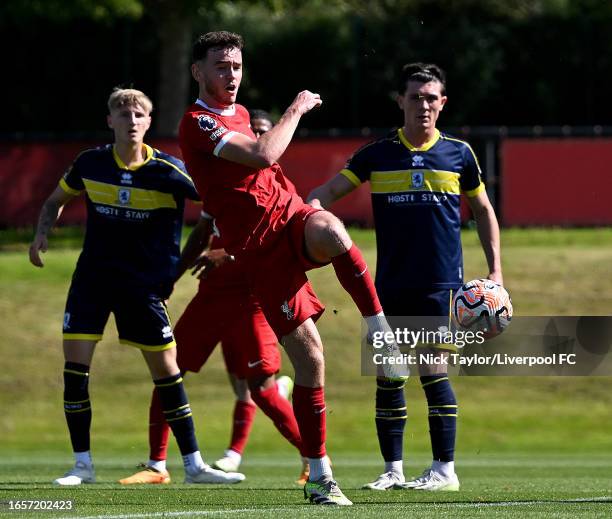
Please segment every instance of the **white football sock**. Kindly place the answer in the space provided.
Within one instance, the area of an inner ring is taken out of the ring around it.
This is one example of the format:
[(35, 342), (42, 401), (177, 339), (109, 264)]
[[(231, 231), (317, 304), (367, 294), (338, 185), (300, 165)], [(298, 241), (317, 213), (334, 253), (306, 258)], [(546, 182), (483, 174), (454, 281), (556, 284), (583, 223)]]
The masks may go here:
[(203, 459), (199, 450), (192, 453), (182, 456), (184, 467), (186, 472), (193, 473), (197, 472), (202, 469), (206, 467), (206, 465)]
[(385, 467), (384, 469), (385, 473), (388, 472), (394, 472), (394, 473), (403, 475), (403, 460), (399, 460), (397, 461), (385, 462)]
[(147, 464), (147, 466), (152, 468), (160, 472), (162, 472), (166, 471), (166, 460), (152, 460), (150, 459)]
[(224, 456), (229, 458), (236, 462), (239, 465), (241, 462), (242, 457), (241, 454), (231, 449), (228, 449), (224, 451)]
[(308, 458), (310, 469), (309, 481), (315, 481), (324, 477), (327, 478), (332, 478), (332, 472), (331, 467), (328, 456), (325, 456), (321, 458)]
[(383, 312), (382, 311), (376, 315), (364, 317), (370, 333), (379, 332), (387, 332), (392, 330)]
[(454, 461), (447, 462), (443, 462), (434, 460), (431, 465), (432, 470), (447, 478), (451, 477), (455, 473), (454, 466)]

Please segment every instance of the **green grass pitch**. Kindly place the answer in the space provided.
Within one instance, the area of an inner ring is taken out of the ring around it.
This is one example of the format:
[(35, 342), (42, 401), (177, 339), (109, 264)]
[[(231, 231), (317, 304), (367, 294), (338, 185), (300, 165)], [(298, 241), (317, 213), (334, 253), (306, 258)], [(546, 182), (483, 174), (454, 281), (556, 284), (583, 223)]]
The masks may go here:
[[(70, 489), (52, 487), (48, 482), (65, 468), (65, 458), (11, 458), (3, 463), (2, 480), (12, 482), (0, 484), (1, 500), (20, 499), (73, 500), (73, 511), (46, 513), (50, 517), (94, 517), (117, 518), (173, 517), (368, 517), (383, 515), (387, 517), (567, 517), (608, 517), (612, 508), (612, 498), (609, 486), (612, 457), (564, 455), (530, 456), (508, 455), (503, 456), (461, 457), (461, 474), (464, 488), (459, 492), (422, 494), (412, 491), (375, 492), (357, 489), (379, 469), (380, 461), (370, 453), (364, 456), (339, 455), (335, 458), (336, 474), (355, 506), (349, 509), (332, 509), (305, 505), (301, 491), (292, 482), (296, 475), (298, 464), (294, 458), (271, 455), (252, 454), (242, 467), (249, 477), (244, 483), (234, 486), (206, 487), (181, 484), (182, 470), (177, 466), (173, 473), (179, 482), (165, 486), (120, 488), (114, 481), (126, 473), (125, 458), (106, 457), (97, 467), (99, 483), (86, 487)], [(408, 465), (408, 473), (420, 471), (427, 458), (422, 457)], [(2, 517), (33, 517), (28, 513), (8, 512), (5, 503)], [(34, 465), (36, 474), (30, 472)]]
[[(457, 377), (453, 382), (460, 406), (456, 467), (462, 486), (461, 492), (424, 494), (407, 491), (370, 492), (359, 488), (381, 472), (373, 415), (373, 380), (361, 377), (358, 357), (360, 320), (349, 299), (338, 286), (331, 267), (312, 272), (313, 285), (328, 309), (319, 323), (327, 354), (328, 446), (337, 480), (355, 506), (347, 510), (308, 506), (294, 481), (300, 465), (296, 453), (284, 442), (263, 414), (258, 413), (242, 467), (248, 480), (231, 488), (182, 485), (183, 473), (177, 449), (172, 443), (168, 461), (174, 483), (160, 487), (122, 487), (114, 481), (133, 472), (137, 462), (147, 460), (147, 414), (151, 383), (138, 351), (118, 345), (111, 321), (94, 359), (90, 384), (93, 406), (92, 446), (98, 483), (80, 488), (56, 488), (49, 483), (71, 465), (71, 453), (61, 405), (62, 367), (60, 328), (65, 297), (78, 251), (79, 233), (61, 229), (51, 243), (44, 270), (36, 270), (28, 264), (23, 233), (0, 231), (0, 314), (3, 318), (0, 349), (0, 517), (99, 517), (112, 518), (187, 517), (492, 517), (517, 518), (612, 517), (612, 378), (558, 377)], [(505, 280), (518, 315), (609, 315), (612, 308), (612, 285), (608, 268), (612, 261), (612, 229), (540, 230), (504, 230), (502, 239)], [(232, 396), (218, 351), (201, 374), (185, 378), (203, 454), (210, 462), (220, 455), (229, 437)], [(417, 380), (409, 380), (406, 391), (409, 417), (405, 438), (406, 475), (418, 475), (430, 461), (425, 401)], [(474, 231), (465, 231), (463, 236), (467, 279), (484, 276), (484, 260)], [(74, 500), (72, 511), (10, 511), (9, 500)], [(195, 290), (195, 281), (187, 276), (178, 285), (169, 305), (175, 321)], [(352, 231), (370, 264), (374, 266), (374, 240), (371, 231)], [(285, 356), (283, 373), (292, 373)]]

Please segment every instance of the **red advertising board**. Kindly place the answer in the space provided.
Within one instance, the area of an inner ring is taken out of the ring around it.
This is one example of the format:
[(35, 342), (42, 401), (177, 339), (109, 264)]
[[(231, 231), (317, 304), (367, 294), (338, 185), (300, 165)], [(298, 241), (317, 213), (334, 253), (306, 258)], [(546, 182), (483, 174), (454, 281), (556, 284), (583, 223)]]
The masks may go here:
[[(502, 141), (500, 148), (501, 217), (504, 225), (612, 225), (612, 206), (606, 198), (612, 189), (612, 139), (513, 139)], [(3, 202), (0, 206), (0, 227), (34, 225), (44, 199), (55, 187), (64, 170), (81, 150), (103, 143), (88, 141), (56, 142), (0, 143), (0, 185), (3, 195)], [(300, 194), (305, 197), (311, 189), (328, 179), (340, 170), (349, 156), (369, 138), (329, 138), (295, 140), (280, 160), (284, 170), (295, 184)], [(364, 186), (333, 206), (332, 210), (346, 222), (371, 226), (373, 222), (368, 187)], [(85, 219), (84, 202), (80, 199), (68, 205), (59, 222), (66, 224), (83, 223)], [(181, 156), (175, 139), (152, 141), (153, 145), (166, 152)], [(197, 219), (199, 208), (195, 205), (188, 205), (186, 219), (192, 222)]]
[(609, 200), (612, 189), (612, 139), (606, 138), (589, 139), (566, 138), (562, 139), (506, 139), (501, 146), (501, 213), (504, 226), (553, 225), (612, 225), (612, 205)]
[[(0, 206), (0, 226), (30, 226), (35, 225), (41, 205), (57, 184), (65, 169), (82, 150), (104, 144), (100, 142), (85, 141), (57, 142), (0, 143), (0, 185), (3, 195), (3, 202)], [(281, 163), (285, 171), (296, 186), (300, 194), (305, 197), (311, 189), (323, 182), (339, 171), (352, 152), (369, 140), (362, 138), (349, 139), (332, 139), (298, 140), (291, 145), (282, 158)], [(334, 206), (334, 212), (347, 221), (370, 225), (372, 221), (368, 187), (362, 187)], [(85, 201), (81, 197), (66, 206), (59, 223), (68, 224), (83, 223), (85, 219)], [(166, 152), (180, 157), (180, 151), (174, 139), (151, 141), (152, 145)], [(186, 219), (192, 222), (198, 219), (199, 209), (195, 204), (189, 204), (186, 211)]]

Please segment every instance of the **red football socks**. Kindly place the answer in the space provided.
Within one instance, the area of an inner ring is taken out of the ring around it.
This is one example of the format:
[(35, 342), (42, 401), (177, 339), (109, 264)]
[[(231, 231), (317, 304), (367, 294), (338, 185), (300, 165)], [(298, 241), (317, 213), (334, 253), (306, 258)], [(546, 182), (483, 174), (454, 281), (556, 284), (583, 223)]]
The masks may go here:
[(324, 394), (324, 387), (314, 388), (302, 386), (296, 384), (294, 388), (293, 397), (293, 405), (295, 417), (298, 423), (303, 445), (302, 455), (309, 458), (321, 458), (326, 455), (325, 445), (326, 433), (326, 418)]
[(233, 416), (233, 421), (231, 441), (230, 445), (227, 449), (237, 452), (238, 454), (242, 454), (246, 445), (253, 424), (254, 418), (257, 408), (253, 403), (236, 400)]
[(378, 314), (382, 311), (382, 307), (379, 301), (375, 287), (366, 263), (361, 252), (355, 244), (346, 252), (331, 259), (338, 279), (343, 288), (348, 292), (363, 316), (370, 316)]
[(298, 425), (290, 402), (284, 398), (279, 394), (276, 384), (271, 387), (262, 391), (251, 391), (252, 398), (255, 402), (272, 421), (280, 433), (292, 444), (298, 448), (302, 453), (302, 442)]
[(149, 459), (157, 461), (166, 460), (170, 428), (166, 421), (164, 416), (160, 399), (157, 390), (154, 388), (149, 412), (149, 440), (150, 454)]

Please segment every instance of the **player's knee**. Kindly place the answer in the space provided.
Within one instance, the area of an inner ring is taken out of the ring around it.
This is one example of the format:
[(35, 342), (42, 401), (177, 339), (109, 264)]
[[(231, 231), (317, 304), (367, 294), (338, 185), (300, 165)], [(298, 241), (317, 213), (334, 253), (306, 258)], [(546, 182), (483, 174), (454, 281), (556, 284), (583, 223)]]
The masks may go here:
[(158, 379), (173, 376), (180, 372), (177, 362), (176, 353), (176, 348), (173, 347), (168, 349), (160, 351), (149, 351), (141, 350), (146, 361), (153, 379)]
[[(447, 372), (447, 364), (443, 361), (437, 361), (435, 362), (420, 363), (418, 367), (419, 375), (424, 376), (445, 375)], [(420, 353), (430, 355), (437, 359), (448, 358), (448, 352), (431, 348), (427, 349), (423, 349)]]
[(321, 348), (316, 345), (312, 345), (308, 352), (313, 366), (318, 367), (324, 368), (325, 361), (322, 348)]
[(345, 252), (351, 247), (352, 242), (343, 224), (338, 218), (331, 213), (326, 211), (319, 211), (310, 217), (307, 222), (305, 234), (307, 251), (313, 260), (323, 263), (328, 261), (333, 257)]
[(324, 378), (325, 368), (325, 363), (322, 348), (318, 348), (316, 344), (306, 344), (302, 353), (294, 364), (296, 376), (296, 383), (307, 385), (312, 385), (312, 387), (318, 387), (317, 384), (321, 385)]
[(248, 379), (248, 388), (253, 394), (265, 391), (275, 386), (275, 379), (274, 375), (260, 375)]
[[(303, 380), (302, 377), (306, 377), (310, 384), (314, 387), (322, 386), (324, 382), (325, 370), (325, 362), (322, 348), (319, 348), (313, 345), (306, 351), (307, 357), (307, 363), (306, 361), (300, 370), (296, 369), (296, 379)], [(300, 371), (302, 376), (298, 377), (299, 371)]]
[(64, 397), (69, 400), (76, 400), (82, 398), (88, 398), (89, 366), (83, 364), (72, 362), (65, 362), (64, 371)]
[(92, 360), (97, 340), (68, 340), (64, 339), (63, 342), (64, 357), (66, 362), (76, 363), (89, 366)]
[(323, 346), (320, 337), (312, 319), (308, 319), (297, 328), (287, 335), (283, 337), (282, 343), (288, 355), (295, 370), (296, 378), (296, 384), (312, 387), (318, 387), (323, 384), (325, 365), (323, 353)]

